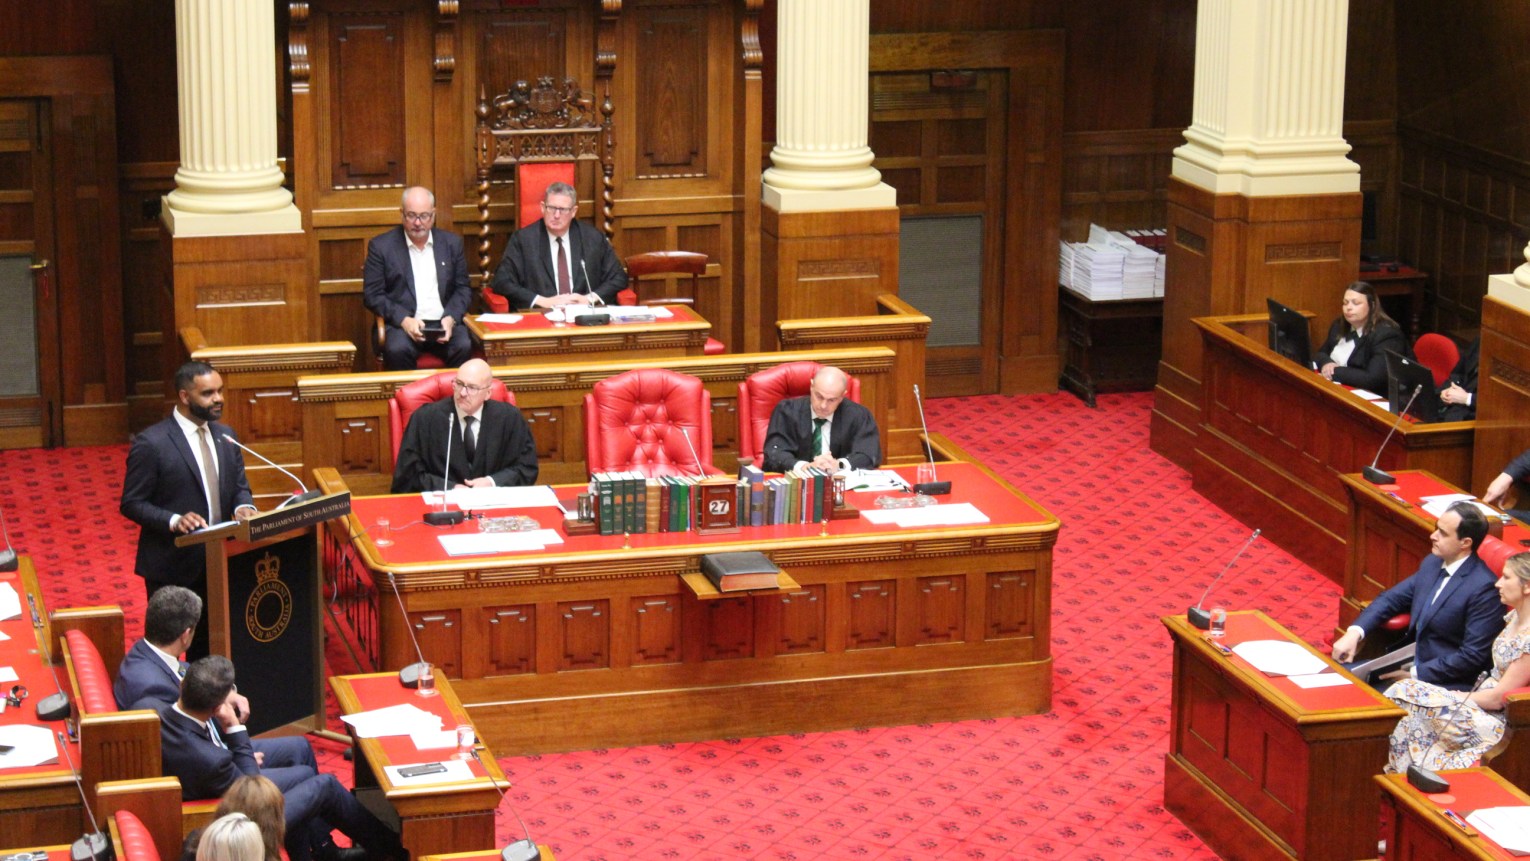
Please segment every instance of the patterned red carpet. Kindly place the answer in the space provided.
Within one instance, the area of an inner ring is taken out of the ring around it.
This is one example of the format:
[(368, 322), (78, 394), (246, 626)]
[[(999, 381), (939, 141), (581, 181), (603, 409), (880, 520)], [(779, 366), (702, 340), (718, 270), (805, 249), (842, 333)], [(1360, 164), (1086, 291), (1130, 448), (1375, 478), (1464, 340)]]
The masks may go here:
[[(1171, 648), (1158, 617), (1184, 611), (1248, 536), (1249, 530), (1194, 493), (1184, 473), (1148, 449), (1149, 394), (1104, 396), (1095, 411), (1068, 395), (943, 399), (930, 402), (930, 423), (1059, 516), (1065, 524), (1055, 551), (1053, 600), (1054, 712), (1030, 717), (582, 752), (501, 760), (516, 786), (509, 795), (537, 840), (553, 847), (560, 861), (663, 859), (1207, 859), (1216, 857), (1162, 807), (1162, 757), (1167, 748)], [(119, 602), (127, 613), (130, 639), (141, 632), (141, 582), (131, 574), (135, 532), (116, 512), (126, 448), (118, 447), (0, 452), (0, 497), (15, 547), (35, 559), (52, 607)], [(1337, 588), (1263, 540), (1256, 542), (1215, 596), (1215, 603), (1239, 609), (1261, 608), (1311, 640), (1322, 636), (1335, 619)], [(348, 780), (349, 766), (322, 742), (326, 766)], [(498, 831), (503, 840), (520, 834), (506, 808)], [(330, 647), (331, 671), (351, 671), (341, 649)]]

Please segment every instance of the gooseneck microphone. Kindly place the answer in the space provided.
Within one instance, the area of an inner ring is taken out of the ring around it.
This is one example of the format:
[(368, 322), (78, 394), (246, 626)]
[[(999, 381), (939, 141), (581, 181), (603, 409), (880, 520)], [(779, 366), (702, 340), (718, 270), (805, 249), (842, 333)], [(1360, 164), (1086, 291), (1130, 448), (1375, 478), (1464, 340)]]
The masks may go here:
[(683, 426), (677, 425), (695, 462), (698, 478), (704, 478), (706, 474), (696, 450), (690, 440), (688, 434), (687, 429)]
[[(933, 450), (929, 437), (921, 395), (917, 382), (913, 387), (920, 418), (927, 458), (927, 462), (930, 466), (932, 480), (936, 478)], [(951, 484), (950, 480), (944, 481), (934, 480), (915, 484), (913, 488), (915, 493), (929, 496), (950, 494)]]
[[(1406, 778), (1410, 784), (1426, 793), (1439, 793), (1447, 791), (1450, 787), (1450, 782), (1433, 771), (1415, 763), (1411, 763), (1406, 770)], [(1443, 722), (1447, 728), (1451, 725), (1460, 709), (1465, 705), (1471, 694), (1477, 691), (1488, 676), (1488, 671), (1482, 671), (1477, 677), (1472, 687), (1454, 707)]]
[(1379, 447), (1371, 464), (1362, 469), (1362, 476), (1372, 484), (1388, 484), (1395, 483), (1395, 476), (1377, 467), (1380, 457), (1385, 447), (1402, 423), (1422, 389), (1422, 385), (1416, 385), (1407, 403), (1399, 412), (1397, 418), (1387, 436)]
[(75, 840), (70, 847), (70, 861), (113, 861), (115, 854), (111, 842), (99, 827), (92, 810), (86, 798), (78, 771), (69, 753), (69, 744), (63, 733), (57, 731), (56, 736), (82, 801), (92, 831)]
[(439, 511), (427, 511), (423, 517), (425, 523), (436, 526), (450, 526), (464, 522), (465, 514), (462, 510), (452, 511), (447, 511), (447, 493), (449, 489), (450, 459), (452, 440), (455, 433), (455, 404), (452, 409), (448, 411), (448, 434), (446, 448), (446, 459), (443, 468), (443, 484), (441, 492), (441, 506)]
[(11, 545), (8, 535), (8, 531), (4, 524), (3, 511), (0, 511), (0, 533), (4, 538), (4, 549), (0, 551), (0, 572), (9, 572), (19, 570), (19, 557)]
[(413, 626), (410, 622), (408, 614), (396, 584), (396, 576), (389, 572), (388, 580), (399, 607), (402, 621), (410, 638), (418, 659), (417, 663), (405, 666), (398, 673), (399, 681), (404, 687), (413, 689), (418, 687), (420, 674), (428, 664), (423, 657), (423, 653), (413, 632)]
[(1211, 621), (1210, 613), (1202, 608), (1211, 590), (1235, 563), (1248, 548), (1261, 535), (1262, 530), (1256, 528), (1245, 542), (1223, 568), (1209, 584), (1197, 604), (1187, 609), (1187, 620), (1195, 627), (1202, 630), (1209, 630)]
[[(506, 805), (520, 825), (525, 836), (521, 839), (508, 844), (501, 852), (500, 857), (501, 861), (537, 861), (541, 858), (539, 849), (530, 835), (529, 830), (513, 805)], [(490, 777), (490, 781), (501, 798), (502, 802), (508, 801), (506, 794), (499, 786), (497, 781)], [(478, 749), (474, 747), (471, 751), (473, 758), (487, 771), (479, 755)]]
[(593, 289), (592, 283), (588, 275), (587, 267), (583, 258), (581, 256), (580, 263), (586, 285), (586, 295), (590, 297), (593, 302), (603, 306), (607, 304)]
[(309, 490), (304, 482), (295, 475), (255, 450), (240, 443), (227, 432), (222, 435), (223, 440), (254, 456), (291, 479), (301, 488), (301, 492), (290, 496), (277, 506), (278, 510), (297, 502), (304, 502), (323, 495), (323, 491), (317, 489)]

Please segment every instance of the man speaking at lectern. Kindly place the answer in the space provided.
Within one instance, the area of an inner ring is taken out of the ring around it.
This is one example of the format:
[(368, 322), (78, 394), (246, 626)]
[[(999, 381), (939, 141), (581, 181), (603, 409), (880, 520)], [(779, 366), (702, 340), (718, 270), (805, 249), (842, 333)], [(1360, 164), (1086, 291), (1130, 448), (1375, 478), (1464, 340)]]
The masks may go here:
[[(181, 366), (174, 377), (178, 401), (170, 417), (144, 430), (134, 439), (129, 452), (119, 511), (141, 527), (134, 571), (144, 579), (147, 597), (167, 585), (186, 586), (207, 601), (205, 551), (202, 546), (175, 547), (174, 538), (218, 522), (247, 519), (256, 513), (240, 450), (222, 439), (235, 436), (231, 428), (218, 422), (223, 412), (223, 382), (219, 373), (206, 363), (192, 361)], [(189, 661), (206, 655), (209, 651), (205, 610), (186, 654)]]

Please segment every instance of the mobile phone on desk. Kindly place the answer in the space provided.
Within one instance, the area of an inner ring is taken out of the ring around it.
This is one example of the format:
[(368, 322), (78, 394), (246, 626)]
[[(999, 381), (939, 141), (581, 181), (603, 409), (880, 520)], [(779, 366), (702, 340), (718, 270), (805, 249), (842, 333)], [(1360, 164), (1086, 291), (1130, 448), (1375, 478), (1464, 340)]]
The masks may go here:
[(400, 776), (408, 778), (417, 777), (431, 774), (444, 773), (447, 769), (441, 762), (433, 762), (403, 767), (399, 769)]

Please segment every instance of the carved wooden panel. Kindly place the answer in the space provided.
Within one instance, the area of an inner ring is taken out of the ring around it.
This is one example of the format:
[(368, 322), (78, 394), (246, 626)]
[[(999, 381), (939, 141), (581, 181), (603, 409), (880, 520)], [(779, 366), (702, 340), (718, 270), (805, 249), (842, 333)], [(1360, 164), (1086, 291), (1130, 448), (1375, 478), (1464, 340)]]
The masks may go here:
[(649, 179), (705, 176), (708, 170), (706, 139), (707, 135), (708, 39), (707, 8), (666, 6), (632, 9), (643, 57), (630, 68), (636, 77), (636, 104), (640, 106), (633, 121), (638, 177)]
[(488, 632), (487, 664), (484, 675), (505, 675), (536, 672), (536, 633), (535, 606), (528, 604), (508, 606), (490, 606), (482, 609)]
[(414, 628), (414, 634), (421, 652), (442, 672), (453, 678), (461, 678), (462, 652), (462, 636), (461, 611), (456, 609), (447, 609), (409, 613), (409, 619)]
[(559, 602), (558, 610), (559, 671), (609, 668), (610, 623), (609, 601), (603, 599), (583, 602)]
[(677, 595), (637, 597), (630, 602), (632, 617), (629, 623), (632, 642), (631, 665), (661, 664), (676, 663), (681, 659), (679, 649), (681, 624), (680, 602)]
[(401, 14), (376, 13), (364, 14), (335, 12), (330, 19), (331, 40), (328, 108), (333, 114), (330, 129), (332, 186), (336, 188), (359, 188), (373, 186), (402, 186), (405, 181), (406, 130), (419, 124), (405, 115), (405, 30), (407, 19)]
[(896, 608), (895, 580), (879, 580), (847, 583), (847, 591), (849, 599), (847, 649), (859, 649), (891, 647), (895, 645), (895, 629), (894, 625)]
[(564, 420), (564, 410), (560, 407), (544, 407), (546, 408), (522, 409), (523, 415), (530, 428), (539, 461), (565, 461), (564, 453), (563, 435), (567, 424)]
[(824, 651), (827, 603), (824, 597), (824, 585), (815, 584), (777, 598), (779, 605), (778, 619), (779, 629), (776, 633), (774, 648), (776, 654), (802, 654)]
[(919, 577), (914, 594), (916, 602), (914, 644), (957, 643), (963, 639), (965, 612), (964, 581), (958, 576)]
[(986, 612), (985, 639), (999, 639), (1030, 636), (1034, 631), (1031, 609), (1034, 604), (1033, 583), (1033, 573), (1024, 571), (988, 572), (987, 579), (988, 592), (984, 603)]
[(737, 414), (737, 398), (714, 398), (711, 403), (711, 411), (714, 449), (724, 449), (736, 452), (738, 427)]
[(1079, 241), (1087, 237), (1089, 223), (1096, 223), (1115, 229), (1162, 227), (1166, 225), (1167, 187), (1174, 148), (1183, 143), (1182, 128), (1066, 134), (1064, 139), (1062, 239)]
[(701, 645), (701, 659), (707, 661), (754, 657), (754, 625), (754, 599), (749, 597), (738, 597), (713, 600), (697, 603), (702, 632)]
[(362, 278), (366, 252), (367, 238), (359, 237), (333, 238), (326, 237), (318, 243), (318, 276), (322, 282), (354, 281), (359, 282)]
[(472, 21), (476, 36), (478, 60), (474, 84), (491, 96), (508, 91), (517, 80), (534, 81), (540, 76), (574, 74), (577, 70), (565, 68), (570, 10), (555, 8), (505, 8), (505, 4), (495, 4), (500, 9), (479, 17), (467, 15), (464, 21)]
[(235, 393), (239, 400), (238, 421), (241, 435), (247, 445), (266, 442), (301, 442), (302, 426), (301, 406), (298, 401), (295, 387), (285, 386), (276, 388), (247, 389)]
[(380, 421), (374, 418), (347, 418), (341, 417), (334, 420), (336, 430), (332, 437), (339, 440), (337, 468), (342, 475), (357, 473), (377, 473), (382, 471), (385, 463), (391, 461), (391, 457), (384, 459), (382, 446), (392, 446), (387, 433)]

